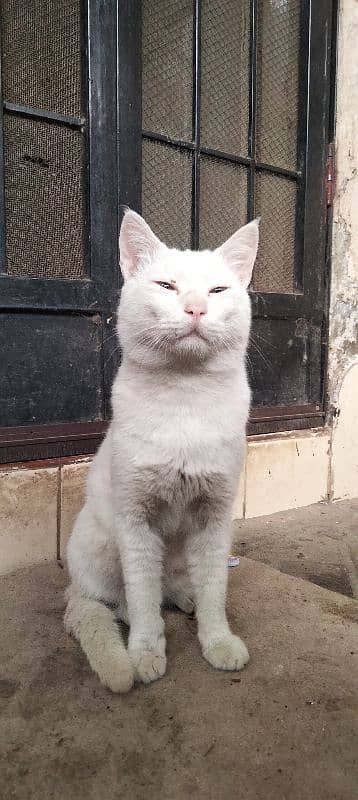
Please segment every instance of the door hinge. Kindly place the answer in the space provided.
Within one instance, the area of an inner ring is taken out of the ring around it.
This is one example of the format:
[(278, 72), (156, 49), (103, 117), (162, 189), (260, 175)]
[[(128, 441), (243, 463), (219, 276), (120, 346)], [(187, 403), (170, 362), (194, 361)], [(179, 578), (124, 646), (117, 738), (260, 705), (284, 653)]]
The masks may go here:
[(326, 175), (325, 179), (326, 189), (326, 202), (327, 208), (331, 206), (333, 202), (335, 187), (336, 162), (335, 149), (335, 143), (331, 141), (328, 145), (327, 153), (326, 166)]

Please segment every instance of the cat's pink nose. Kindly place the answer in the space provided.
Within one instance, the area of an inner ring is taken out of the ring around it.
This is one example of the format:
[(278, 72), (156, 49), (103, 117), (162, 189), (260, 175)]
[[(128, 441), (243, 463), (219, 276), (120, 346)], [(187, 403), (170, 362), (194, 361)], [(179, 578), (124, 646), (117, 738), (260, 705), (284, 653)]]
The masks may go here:
[(185, 302), (184, 311), (188, 314), (192, 316), (195, 320), (199, 320), (201, 316), (205, 315), (207, 312), (207, 301), (198, 294), (194, 292), (190, 292), (187, 297)]

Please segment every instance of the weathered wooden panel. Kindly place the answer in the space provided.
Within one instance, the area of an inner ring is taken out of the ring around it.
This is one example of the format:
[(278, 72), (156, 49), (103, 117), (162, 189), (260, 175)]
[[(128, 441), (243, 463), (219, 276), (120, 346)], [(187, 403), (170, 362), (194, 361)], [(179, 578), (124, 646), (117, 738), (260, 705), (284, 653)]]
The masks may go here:
[(254, 319), (252, 327), (248, 358), (248, 372), (253, 395), (252, 406), (273, 406), (300, 405), (320, 401), (321, 376), (320, 363), (317, 359), (317, 339), (321, 340), (320, 328), (309, 324), (307, 319)]
[(101, 358), (102, 324), (100, 315), (37, 313), (0, 313), (0, 427), (11, 426), (93, 421), (102, 419), (103, 396)]

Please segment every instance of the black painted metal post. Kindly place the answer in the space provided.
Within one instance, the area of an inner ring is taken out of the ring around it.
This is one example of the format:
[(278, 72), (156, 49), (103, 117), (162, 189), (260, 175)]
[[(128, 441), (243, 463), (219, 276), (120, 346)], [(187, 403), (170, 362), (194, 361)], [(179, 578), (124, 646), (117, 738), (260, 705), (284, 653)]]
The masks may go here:
[(250, 68), (249, 91), (249, 115), (248, 138), (248, 151), (250, 162), (248, 174), (248, 189), (247, 212), (248, 221), (255, 217), (255, 150), (256, 128), (256, 69), (257, 47), (257, 0), (251, 0), (250, 5)]
[(194, 26), (193, 49), (193, 78), (193, 139), (194, 143), (192, 185), (192, 240), (191, 245), (193, 249), (198, 249), (199, 245), (200, 204), (200, 115), (201, 93), (201, 0), (194, 0)]
[(2, 79), (2, 59), (1, 36), (1, 18), (0, 20), (0, 274), (6, 273), (6, 235), (5, 214), (5, 210), (4, 161), (4, 148), (3, 125), (3, 102)]

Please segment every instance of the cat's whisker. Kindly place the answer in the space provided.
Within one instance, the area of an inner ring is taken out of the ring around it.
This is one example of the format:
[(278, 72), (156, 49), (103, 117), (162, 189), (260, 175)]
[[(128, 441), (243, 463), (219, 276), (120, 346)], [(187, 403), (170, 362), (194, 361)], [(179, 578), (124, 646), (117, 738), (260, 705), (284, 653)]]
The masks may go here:
[(116, 352), (120, 353), (120, 348), (119, 344), (113, 348), (107, 357), (104, 362), (104, 368), (105, 368), (113, 357)]
[(255, 351), (260, 357), (265, 364), (269, 369), (272, 373), (274, 371), (272, 363), (268, 360), (261, 350), (259, 346), (253, 340), (251, 343)]
[(118, 335), (117, 331), (113, 331), (110, 335), (105, 335), (103, 340), (105, 344), (106, 343), (110, 341), (115, 337), (119, 338), (118, 337)]
[(257, 341), (257, 340), (268, 346), (271, 350), (275, 350), (273, 351), (279, 352), (279, 348), (270, 340), (255, 331), (252, 331), (250, 335), (249, 342), (249, 343), (254, 345)]

